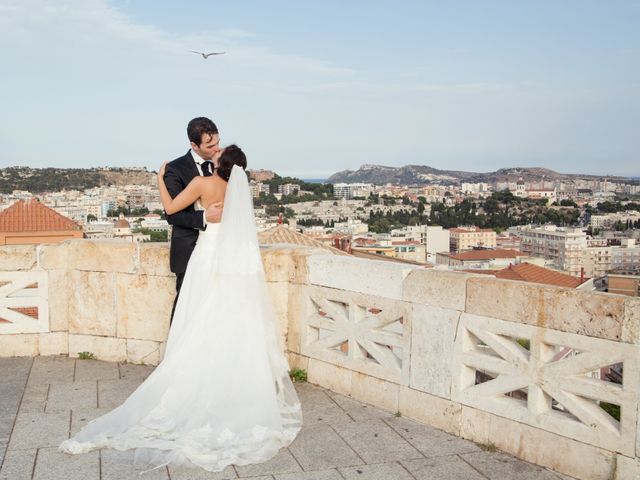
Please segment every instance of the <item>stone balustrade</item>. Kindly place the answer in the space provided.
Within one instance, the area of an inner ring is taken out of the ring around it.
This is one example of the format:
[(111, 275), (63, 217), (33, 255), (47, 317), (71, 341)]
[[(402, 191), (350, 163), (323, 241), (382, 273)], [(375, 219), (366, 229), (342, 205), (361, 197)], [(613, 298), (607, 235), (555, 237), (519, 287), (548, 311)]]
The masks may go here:
[[(406, 265), (330, 255), (317, 250), (287, 246), (263, 248), (263, 263), (292, 367), (307, 369), (309, 381), (521, 458), (584, 479), (640, 479), (638, 401), (640, 394), (640, 299), (494, 279), (483, 276), (410, 267)], [(174, 291), (174, 279), (168, 268), (167, 244), (133, 244), (81, 240), (52, 245), (0, 247), (0, 328), (0, 356), (94, 353), (99, 359), (154, 364), (161, 360)], [(622, 383), (614, 383), (605, 375), (609, 367), (622, 365)]]

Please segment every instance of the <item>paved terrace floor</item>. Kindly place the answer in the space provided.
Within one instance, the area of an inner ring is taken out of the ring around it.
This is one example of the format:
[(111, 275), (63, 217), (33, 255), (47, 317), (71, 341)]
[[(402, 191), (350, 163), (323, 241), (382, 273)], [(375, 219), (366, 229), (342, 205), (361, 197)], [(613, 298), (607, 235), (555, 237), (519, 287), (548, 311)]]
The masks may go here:
[(219, 474), (193, 468), (162, 468), (142, 475), (133, 468), (131, 453), (103, 450), (77, 456), (66, 455), (57, 451), (57, 446), (88, 421), (120, 404), (152, 371), (152, 367), (87, 360), (78, 360), (56, 356), (48, 357), (0, 359), (0, 480), (141, 480), (188, 480), (251, 478), (255, 480), (410, 480), (414, 479), (491, 480), (556, 480), (570, 478), (498, 452), (488, 451), (473, 443), (307, 383), (295, 384), (303, 406), (304, 428), (290, 447), (281, 451), (275, 458), (263, 464), (228, 468)]

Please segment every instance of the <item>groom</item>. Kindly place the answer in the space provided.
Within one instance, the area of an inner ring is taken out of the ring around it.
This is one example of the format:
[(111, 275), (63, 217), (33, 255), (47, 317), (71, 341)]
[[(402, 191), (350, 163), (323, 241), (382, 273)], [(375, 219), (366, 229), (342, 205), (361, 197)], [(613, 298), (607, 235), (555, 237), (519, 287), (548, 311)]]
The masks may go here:
[[(167, 189), (173, 199), (189, 184), (193, 178), (200, 175), (209, 176), (213, 173), (213, 162), (220, 153), (218, 128), (209, 118), (199, 117), (190, 121), (187, 127), (187, 132), (191, 148), (185, 155), (170, 162), (166, 167), (164, 178)], [(172, 321), (177, 301), (189, 259), (195, 246), (199, 231), (206, 229), (206, 222), (218, 223), (221, 219), (222, 209), (220, 204), (215, 204), (208, 207), (206, 211), (197, 209), (193, 204), (181, 211), (167, 216), (167, 222), (173, 226), (170, 248), (170, 270), (176, 274), (176, 294), (171, 315)]]

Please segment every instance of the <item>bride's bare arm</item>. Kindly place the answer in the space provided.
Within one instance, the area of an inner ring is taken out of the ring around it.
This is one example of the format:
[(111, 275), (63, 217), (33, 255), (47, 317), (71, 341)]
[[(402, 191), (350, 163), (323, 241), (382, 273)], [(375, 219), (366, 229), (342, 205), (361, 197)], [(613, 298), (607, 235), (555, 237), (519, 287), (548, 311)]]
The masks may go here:
[(165, 212), (169, 215), (173, 214), (184, 209), (195, 202), (199, 198), (201, 197), (204, 177), (195, 177), (176, 197), (172, 199), (167, 188), (163, 178), (166, 166), (166, 162), (164, 163), (158, 173), (158, 186), (161, 200)]

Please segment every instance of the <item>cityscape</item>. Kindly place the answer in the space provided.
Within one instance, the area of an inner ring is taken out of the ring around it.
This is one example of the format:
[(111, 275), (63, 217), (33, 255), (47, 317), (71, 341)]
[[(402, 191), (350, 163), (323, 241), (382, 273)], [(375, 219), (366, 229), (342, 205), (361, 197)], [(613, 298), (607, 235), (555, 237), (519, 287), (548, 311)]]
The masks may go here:
[[(535, 270), (538, 283), (575, 284), (575, 288), (617, 292), (637, 296), (640, 276), (640, 182), (633, 179), (584, 176), (554, 176), (547, 171), (538, 180), (532, 173), (537, 169), (510, 169), (508, 174), (485, 182), (466, 182), (447, 175), (430, 175), (417, 185), (333, 182), (316, 183), (279, 175), (271, 170), (249, 170), (250, 188), (254, 201), (256, 223), (262, 239), (267, 242), (277, 230), (287, 229), (289, 242), (303, 244), (311, 240), (328, 248), (337, 248), (348, 254), (376, 260), (405, 262), (430, 268), (490, 274), (499, 277), (523, 279), (517, 271)], [(165, 219), (153, 172), (142, 169), (120, 169), (119, 185), (102, 185), (80, 190), (63, 188), (59, 191), (35, 192), (17, 189), (1, 195), (0, 244), (58, 241), (68, 238), (103, 239), (125, 242), (167, 242), (172, 228)], [(68, 220), (62, 228), (70, 231), (67, 235), (55, 229), (34, 231), (35, 217), (16, 220), (17, 213), (41, 215), (43, 206)], [(40, 203), (39, 209), (23, 209), (21, 204)], [(367, 173), (379, 167), (365, 165), (358, 171)], [(22, 179), (38, 176), (24, 169)], [(121, 184), (128, 179), (134, 179), (138, 184)], [(341, 180), (338, 172), (331, 180)]]

